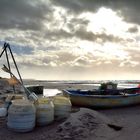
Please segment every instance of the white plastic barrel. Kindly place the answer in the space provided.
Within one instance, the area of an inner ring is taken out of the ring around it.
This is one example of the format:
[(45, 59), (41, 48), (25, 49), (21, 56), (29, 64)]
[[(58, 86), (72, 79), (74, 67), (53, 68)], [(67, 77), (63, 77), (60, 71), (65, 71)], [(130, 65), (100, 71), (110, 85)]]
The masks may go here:
[(11, 104), (12, 100), (14, 100), (25, 99), (25, 97), (23, 95), (19, 94), (8, 94), (5, 101), (5, 107), (8, 109)]
[(41, 97), (43, 98), (39, 98), (37, 102), (35, 103), (36, 105), (35, 104), (36, 108), (36, 121), (38, 126), (44, 126), (50, 124), (52, 121), (53, 123), (54, 117), (54, 106), (52, 101), (48, 98), (45, 98)]
[(32, 130), (35, 126), (36, 111), (35, 107), (33, 103), (28, 101), (29, 100), (17, 100), (13, 101), (8, 110), (8, 120), (7, 124), (8, 128), (14, 131), (19, 132), (28, 132)]
[(58, 120), (66, 118), (70, 116), (71, 110), (71, 106), (72, 106), (69, 98), (62, 96), (55, 96), (53, 100), (54, 106), (54, 115), (56, 120)]
[(2, 127), (6, 126), (6, 121), (7, 109), (3, 107), (1, 107), (0, 110), (0, 127)]
[(7, 114), (7, 109), (3, 107), (1, 107), (0, 110), (0, 117), (5, 117)]

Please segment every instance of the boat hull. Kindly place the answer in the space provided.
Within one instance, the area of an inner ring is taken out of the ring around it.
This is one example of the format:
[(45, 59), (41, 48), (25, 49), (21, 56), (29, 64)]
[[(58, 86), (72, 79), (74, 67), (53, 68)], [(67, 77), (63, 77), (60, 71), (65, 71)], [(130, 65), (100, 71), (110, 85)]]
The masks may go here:
[(71, 101), (72, 105), (77, 106), (85, 107), (96, 108), (107, 108), (120, 107), (133, 105), (140, 104), (140, 94), (136, 93), (138, 94), (134, 94), (118, 95), (94, 95), (78, 94), (73, 93), (70, 91), (64, 90), (64, 94), (67, 96), (69, 96)]

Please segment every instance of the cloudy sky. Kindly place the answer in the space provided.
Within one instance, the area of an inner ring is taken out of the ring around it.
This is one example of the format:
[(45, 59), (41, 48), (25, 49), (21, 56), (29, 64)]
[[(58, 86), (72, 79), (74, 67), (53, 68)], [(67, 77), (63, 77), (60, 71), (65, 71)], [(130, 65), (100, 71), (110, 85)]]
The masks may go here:
[[(111, 80), (128, 79), (140, 79), (140, 15), (139, 17), (140, 9), (140, 0), (71, 0), (0, 0), (0, 51), (2, 50), (3, 44), (5, 41), (10, 43), (12, 49), (21, 74), (23, 78), (28, 78), (48, 80), (102, 80), (107, 79)], [(6, 63), (5, 56), (1, 56), (0, 64)], [(4, 76), (2, 70), (0, 70), (0, 77)]]

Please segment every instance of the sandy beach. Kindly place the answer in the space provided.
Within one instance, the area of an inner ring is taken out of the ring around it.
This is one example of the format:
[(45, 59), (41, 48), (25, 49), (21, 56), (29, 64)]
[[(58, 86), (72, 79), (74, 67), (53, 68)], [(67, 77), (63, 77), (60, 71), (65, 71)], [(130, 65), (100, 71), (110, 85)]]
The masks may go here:
[[(80, 140), (129, 140), (127, 139), (134, 140), (138, 140), (140, 136), (140, 125), (139, 121), (140, 115), (140, 105), (135, 106), (119, 108), (102, 110), (96, 110), (84, 108), (74, 108), (72, 112), (71, 113), (70, 117), (65, 120), (58, 121), (54, 121), (54, 122), (47, 126), (41, 127), (36, 127), (33, 131), (26, 133), (20, 133), (14, 132), (8, 129), (6, 125), (1, 125), (0, 128), (0, 134), (1, 140), (47, 140)], [(51, 88), (63, 89), (66, 88), (88, 88), (86, 87), (81, 85), (78, 87), (78, 85), (68, 84), (57, 84), (49, 84), (45, 86)]]

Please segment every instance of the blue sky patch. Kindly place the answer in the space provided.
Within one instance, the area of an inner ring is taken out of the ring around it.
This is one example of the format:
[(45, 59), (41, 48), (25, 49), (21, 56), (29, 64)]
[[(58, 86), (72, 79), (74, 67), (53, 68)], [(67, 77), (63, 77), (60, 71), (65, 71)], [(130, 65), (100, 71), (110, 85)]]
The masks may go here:
[(32, 48), (28, 46), (12, 45), (11, 48), (13, 52), (19, 55), (20, 55), (24, 54), (22, 55), (26, 54), (27, 55), (32, 54), (33, 48)]

